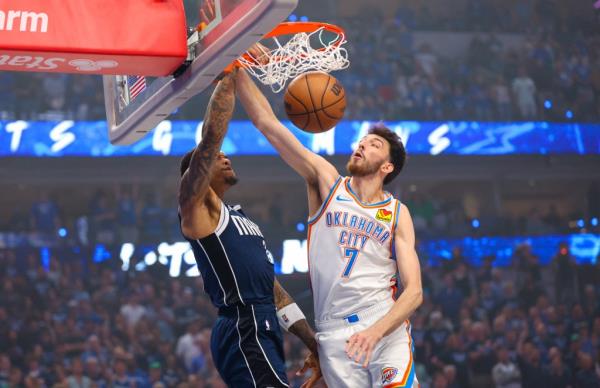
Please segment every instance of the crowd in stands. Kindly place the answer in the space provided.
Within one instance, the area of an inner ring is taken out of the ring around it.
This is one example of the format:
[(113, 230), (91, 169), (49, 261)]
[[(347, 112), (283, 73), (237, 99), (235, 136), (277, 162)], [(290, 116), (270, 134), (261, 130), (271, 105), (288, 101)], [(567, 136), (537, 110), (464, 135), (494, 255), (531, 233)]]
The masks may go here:
[[(16, 207), (12, 205), (0, 207), (0, 211), (8, 215), (0, 221), (0, 233), (13, 239), (33, 242), (35, 246), (70, 245), (92, 246), (99, 243), (109, 247), (125, 242), (148, 244), (181, 241), (175, 194), (172, 190), (164, 190), (159, 194), (155, 187), (134, 185), (115, 185), (113, 190), (104, 188), (78, 192), (67, 187), (58, 191), (41, 190), (31, 201), (23, 200)], [(521, 211), (519, 216), (513, 216), (507, 211), (500, 215), (480, 209), (473, 209), (466, 198), (451, 198), (407, 190), (395, 195), (410, 208), (415, 229), (420, 239), (479, 237), (484, 236), (528, 236), (565, 235), (585, 231), (597, 234), (600, 230), (597, 202), (594, 198), (596, 191), (590, 189), (589, 206), (559, 211), (555, 203), (541, 208), (535, 201), (531, 201), (529, 211)], [(287, 206), (294, 201), (290, 192), (288, 202), (281, 202), (278, 193), (256, 197), (247, 196), (240, 202), (245, 210), (258, 224), (277, 254), (283, 240), (292, 238), (305, 239), (307, 210), (302, 198), (302, 206)], [(483, 196), (475, 200), (482, 203), (489, 200)]]
[[(420, 5), (400, 7), (393, 18), (373, 8), (358, 16), (337, 21), (347, 32), (351, 69), (336, 73), (347, 89), (347, 119), (426, 120), (459, 120), (504, 121), (513, 120), (600, 121), (600, 36), (597, 29), (589, 29), (590, 20), (571, 15), (553, 1), (518, 1), (510, 8), (505, 2), (472, 0), (463, 10), (447, 15)], [(0, 74), (0, 119), (104, 119), (103, 97), (100, 77), (59, 74), (28, 74), (5, 72)], [(435, 51), (429, 43), (414, 43), (415, 32), (432, 30), (472, 32), (468, 49), (464, 55), (451, 58)], [(174, 119), (202, 119), (203, 113), (197, 106), (204, 106), (208, 100), (207, 92), (180, 108)], [(514, 47), (506, 47), (498, 33), (511, 33), (520, 42)], [(281, 96), (268, 93), (279, 116), (285, 118)], [(236, 114), (239, 118), (245, 117), (239, 108)]]
[[(0, 387), (224, 387), (212, 363), (209, 347), (210, 331), (217, 313), (203, 292), (202, 278), (171, 278), (160, 269), (143, 272), (122, 271), (118, 260), (95, 263), (90, 259), (68, 260), (54, 252), (44, 263), (36, 251), (21, 249), (0, 249)], [(593, 265), (576, 265), (566, 246), (561, 246), (549, 266), (541, 266), (538, 259), (525, 245), (517, 249), (510, 266), (501, 268), (494, 265), (494, 257), (485, 258), (479, 267), (471, 266), (471, 260), (455, 250), (452, 258), (436, 266), (429, 266), (427, 258), (421, 257), (425, 296), (423, 304), (411, 319), (416, 372), (422, 387), (448, 388), (453, 387), (567, 387), (590, 388), (600, 386), (600, 260)], [(303, 381), (294, 375), (307, 352), (295, 336), (285, 335), (285, 350), (291, 387), (299, 387)], [(296, 276), (294, 282), (308, 282), (307, 278)]]

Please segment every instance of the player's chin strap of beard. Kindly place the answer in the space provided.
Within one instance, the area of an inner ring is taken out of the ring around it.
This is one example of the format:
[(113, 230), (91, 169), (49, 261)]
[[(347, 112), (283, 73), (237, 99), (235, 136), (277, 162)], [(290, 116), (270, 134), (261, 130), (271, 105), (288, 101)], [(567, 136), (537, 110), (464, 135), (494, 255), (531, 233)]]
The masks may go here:
[(282, 308), (277, 310), (277, 315), (280, 326), (284, 328), (287, 332), (291, 326), (298, 321), (302, 320), (306, 318), (296, 303), (292, 303)]

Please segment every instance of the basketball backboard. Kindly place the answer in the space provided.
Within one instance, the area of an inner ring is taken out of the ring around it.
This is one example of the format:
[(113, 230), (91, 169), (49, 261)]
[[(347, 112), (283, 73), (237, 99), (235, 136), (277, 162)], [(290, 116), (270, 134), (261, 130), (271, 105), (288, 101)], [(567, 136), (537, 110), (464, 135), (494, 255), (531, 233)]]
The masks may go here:
[(146, 86), (138, 78), (123, 76), (104, 76), (103, 81), (110, 143), (122, 145), (132, 144), (142, 137), (178, 108), (195, 95), (205, 90), (222, 71), (229, 64), (286, 18), (296, 7), (298, 0), (202, 0), (198, 6), (202, 7), (204, 1), (214, 1), (214, 17), (199, 31), (192, 33), (188, 39), (188, 57), (186, 62), (173, 76), (156, 78)]

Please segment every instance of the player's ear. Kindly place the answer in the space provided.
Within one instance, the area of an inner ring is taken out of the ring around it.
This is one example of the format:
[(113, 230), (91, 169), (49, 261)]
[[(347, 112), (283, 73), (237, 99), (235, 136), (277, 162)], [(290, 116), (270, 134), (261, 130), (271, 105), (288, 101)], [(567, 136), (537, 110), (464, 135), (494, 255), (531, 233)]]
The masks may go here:
[(394, 165), (390, 162), (386, 162), (382, 164), (381, 168), (382, 172), (386, 173), (387, 174), (391, 173), (394, 169)]

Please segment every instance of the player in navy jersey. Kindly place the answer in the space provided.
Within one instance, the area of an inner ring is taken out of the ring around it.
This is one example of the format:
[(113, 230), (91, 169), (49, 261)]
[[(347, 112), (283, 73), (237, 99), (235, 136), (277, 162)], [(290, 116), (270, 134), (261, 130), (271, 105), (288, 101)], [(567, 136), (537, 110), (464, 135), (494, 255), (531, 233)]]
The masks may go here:
[(220, 150), (234, 107), (235, 95), (235, 71), (219, 82), (209, 102), (203, 128), (203, 139), (196, 148), (184, 156), (181, 163), (181, 178), (179, 192), (179, 211), (183, 236), (190, 242), (204, 282), (204, 287), (212, 302), (219, 310), (219, 316), (212, 331), (211, 348), (214, 362), (222, 378), (229, 387), (239, 388), (252, 387), (288, 387), (280, 326), (299, 337), (311, 351), (302, 370), (313, 369), (313, 374), (304, 385), (311, 387), (321, 376), (317, 358), (317, 347), (313, 332), (298, 307), (274, 277), (273, 259), (267, 248), (260, 228), (245, 215), (239, 206), (229, 206), (222, 201), (225, 192), (238, 181), (230, 161)]

